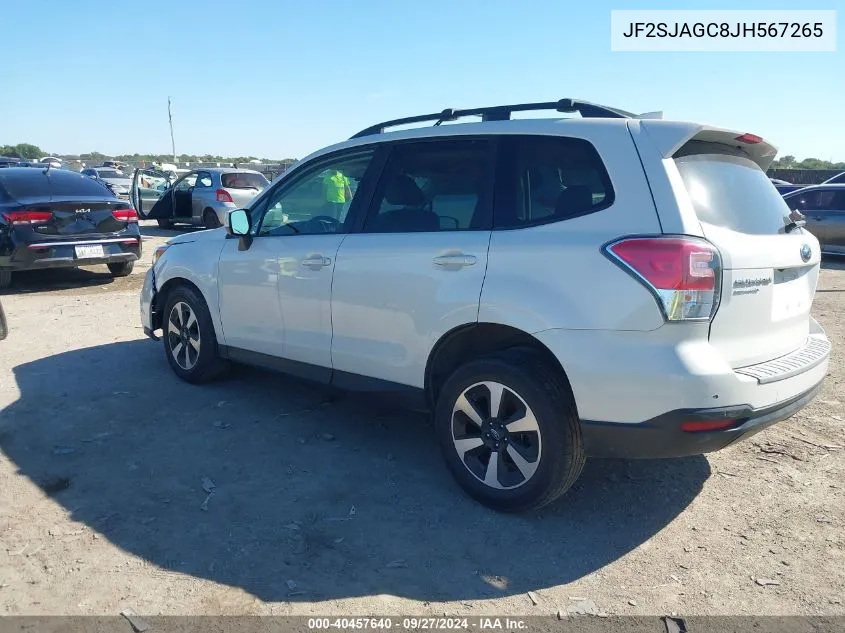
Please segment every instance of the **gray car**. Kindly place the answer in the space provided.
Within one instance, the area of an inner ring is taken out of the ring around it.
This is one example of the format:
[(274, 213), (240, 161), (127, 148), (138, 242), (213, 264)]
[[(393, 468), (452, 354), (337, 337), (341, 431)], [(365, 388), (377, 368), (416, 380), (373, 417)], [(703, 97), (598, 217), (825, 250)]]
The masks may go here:
[(809, 186), (783, 196), (789, 208), (801, 213), (806, 221), (806, 228), (819, 240), (823, 253), (845, 255), (845, 184), (823, 184)]
[(101, 180), (111, 185), (113, 191), (118, 198), (128, 200), (129, 196), (132, 179), (121, 171), (113, 167), (100, 166), (102, 167), (85, 168), (81, 172), (82, 174), (93, 178)]
[(229, 168), (202, 168), (188, 172), (167, 187), (152, 184), (161, 182), (162, 173), (151, 170), (136, 170), (132, 180), (131, 191), (132, 201), (141, 218), (157, 220), (161, 227), (170, 227), (177, 222), (214, 228), (224, 225), (230, 211), (244, 207), (271, 183), (262, 174), (253, 170)]

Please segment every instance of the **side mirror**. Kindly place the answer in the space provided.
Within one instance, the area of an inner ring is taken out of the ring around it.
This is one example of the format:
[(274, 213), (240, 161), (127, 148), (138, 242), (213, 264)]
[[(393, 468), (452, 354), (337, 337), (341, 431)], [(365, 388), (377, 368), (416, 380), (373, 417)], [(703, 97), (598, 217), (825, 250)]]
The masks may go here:
[(243, 209), (237, 209), (230, 212), (227, 218), (227, 231), (230, 236), (240, 237), (238, 250), (243, 251), (250, 249), (253, 237), (250, 233), (251, 227), (251, 218), (247, 211)]
[(251, 227), (250, 216), (244, 209), (237, 209), (230, 212), (228, 216), (228, 226), (229, 234), (236, 236), (245, 236), (249, 235)]

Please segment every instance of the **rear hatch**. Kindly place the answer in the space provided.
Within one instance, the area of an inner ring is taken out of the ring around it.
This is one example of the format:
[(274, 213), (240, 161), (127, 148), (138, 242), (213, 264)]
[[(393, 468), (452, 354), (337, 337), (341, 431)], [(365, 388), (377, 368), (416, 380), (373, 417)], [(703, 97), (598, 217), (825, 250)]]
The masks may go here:
[(776, 151), (759, 137), (709, 129), (695, 135), (680, 146), (666, 163), (669, 170), (673, 163), (681, 179), (669, 174), (681, 207), (692, 207), (705, 238), (719, 249), (722, 261), (721, 301), (711, 324), (709, 340), (734, 368), (757, 364), (786, 355), (804, 345), (810, 332), (810, 313), (819, 275), (820, 255), (818, 242), (811, 234), (793, 223), (802, 217), (794, 216), (764, 171)]
[(233, 173), (223, 173), (221, 176), (221, 183), (232, 199), (233, 203), (239, 208), (243, 208), (265, 188), (270, 183), (260, 173), (235, 172)]

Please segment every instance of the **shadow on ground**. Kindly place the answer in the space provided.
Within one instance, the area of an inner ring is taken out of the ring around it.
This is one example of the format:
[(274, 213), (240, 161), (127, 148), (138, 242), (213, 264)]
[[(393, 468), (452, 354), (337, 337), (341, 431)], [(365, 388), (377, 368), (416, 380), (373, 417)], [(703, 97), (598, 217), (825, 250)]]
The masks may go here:
[(13, 273), (11, 286), (0, 291), (0, 296), (4, 295), (37, 293), (55, 290), (65, 290), (73, 288), (86, 288), (100, 286), (106, 286), (113, 283), (115, 279), (106, 266), (103, 265), (86, 269), (78, 268), (64, 268), (44, 269), (28, 271), (17, 271)]
[[(711, 472), (705, 458), (643, 462), (593, 461), (565, 499), (538, 515), (496, 515), (465, 497), (448, 476), (425, 418), (358, 396), (339, 397), (326, 390), (273, 374), (243, 368), (226, 381), (199, 388), (180, 382), (171, 374), (159, 345), (147, 340), (111, 344), (60, 354), (13, 368), (22, 397), (0, 413), (0, 447), (22, 474), (37, 483), (72, 515), (125, 550), (163, 568), (241, 588), (265, 601), (329, 599), (386, 593), (422, 600), (460, 600), (501, 596), (550, 587), (578, 579), (625, 555), (662, 529), (692, 501)], [(202, 488), (206, 476), (216, 486), (210, 497)]]
[(841, 270), (845, 270), (845, 256), (825, 255), (822, 260), (821, 265), (821, 269)]

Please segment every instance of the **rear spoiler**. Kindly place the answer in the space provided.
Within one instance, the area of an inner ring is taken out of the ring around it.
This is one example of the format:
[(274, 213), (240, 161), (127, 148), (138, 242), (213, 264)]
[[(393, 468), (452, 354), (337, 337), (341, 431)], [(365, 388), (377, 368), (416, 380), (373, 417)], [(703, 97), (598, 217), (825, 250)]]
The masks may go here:
[(693, 140), (718, 143), (740, 148), (764, 171), (768, 169), (777, 154), (777, 148), (758, 136), (751, 134), (693, 123), (657, 120), (649, 118), (638, 122), (641, 128), (664, 158), (670, 158), (687, 143)]

